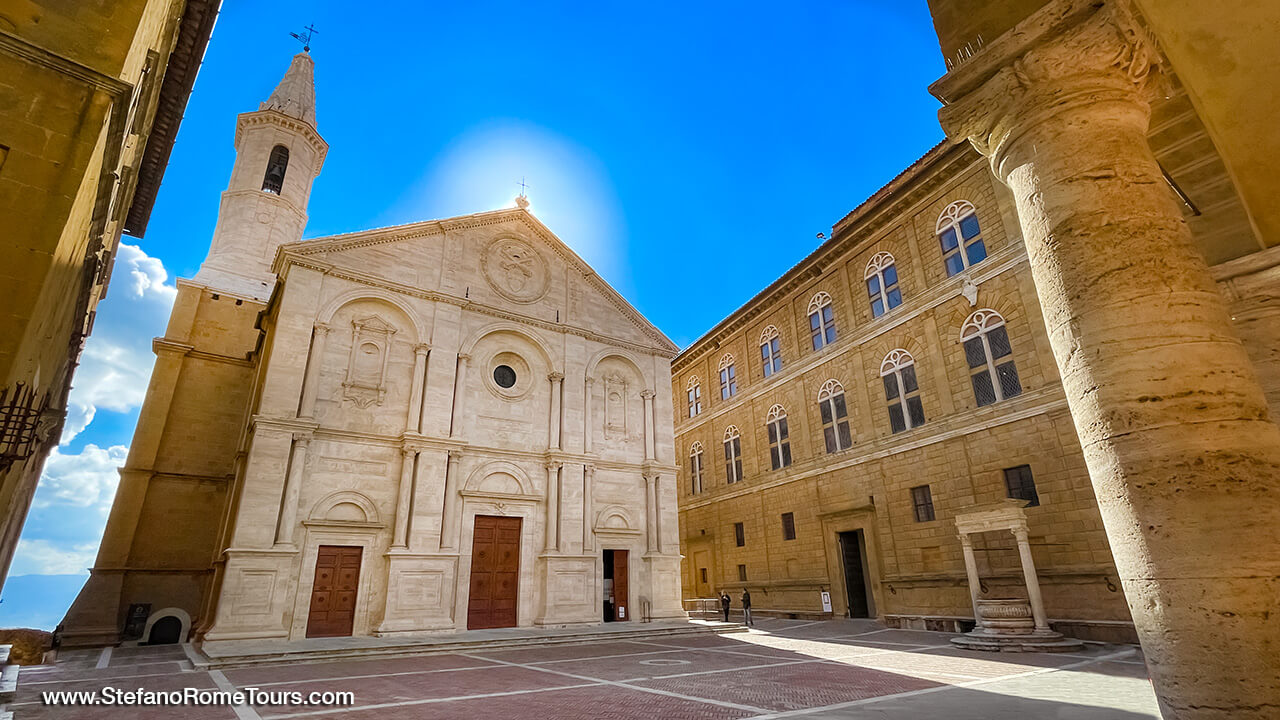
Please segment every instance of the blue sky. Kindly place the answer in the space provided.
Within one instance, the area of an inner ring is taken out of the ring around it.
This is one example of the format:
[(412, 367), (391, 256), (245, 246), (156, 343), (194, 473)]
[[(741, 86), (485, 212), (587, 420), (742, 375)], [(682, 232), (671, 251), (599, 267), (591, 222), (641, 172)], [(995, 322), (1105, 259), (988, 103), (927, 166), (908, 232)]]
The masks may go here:
[(52, 627), (62, 617), (92, 564), (152, 365), (151, 338), (162, 335), (174, 294), (174, 277), (191, 277), (204, 259), (234, 158), (232, 143), (236, 113), (257, 110), (300, 47), (288, 34), (314, 22), (318, 127), (331, 148), (311, 198), (306, 238), (510, 206), (522, 177), (528, 181), (532, 211), (678, 344), (684, 347), (810, 252), (837, 220), (943, 138), (927, 85), (945, 72), (925, 0), (768, 3), (401, 2), (379, 4), (379, 12), (353, 12), (350, 3), (225, 1), (144, 239), (124, 238), (111, 286), (75, 381), (66, 434), (47, 465), (0, 603), (0, 626)]

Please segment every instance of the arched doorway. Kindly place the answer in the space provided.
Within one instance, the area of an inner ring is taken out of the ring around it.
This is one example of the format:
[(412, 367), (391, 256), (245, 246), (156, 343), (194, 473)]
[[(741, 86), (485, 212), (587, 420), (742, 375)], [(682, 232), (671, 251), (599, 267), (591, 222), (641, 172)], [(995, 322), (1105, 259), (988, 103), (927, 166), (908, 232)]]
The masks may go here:
[(157, 620), (153, 623), (146, 645), (175, 644), (181, 642), (183, 623), (177, 616), (169, 615)]

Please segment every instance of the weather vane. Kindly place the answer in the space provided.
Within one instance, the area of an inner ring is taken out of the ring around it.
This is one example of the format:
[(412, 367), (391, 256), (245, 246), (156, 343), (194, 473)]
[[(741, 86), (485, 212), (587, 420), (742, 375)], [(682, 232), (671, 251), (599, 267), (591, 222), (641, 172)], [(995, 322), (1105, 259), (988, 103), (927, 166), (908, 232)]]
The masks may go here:
[(304, 51), (309, 53), (311, 40), (313, 35), (318, 33), (313, 23), (305, 28), (303, 33), (290, 33), (291, 36), (301, 42), (304, 47)]
[(528, 186), (523, 176), (520, 181), (516, 184), (520, 186), (521, 190), (515, 201), (517, 206), (522, 209), (528, 209), (529, 203), (526, 193)]
[(522, 176), (521, 182), (515, 183), (521, 187), (520, 197), (527, 197), (527, 188), (529, 187), (525, 181), (525, 178)]

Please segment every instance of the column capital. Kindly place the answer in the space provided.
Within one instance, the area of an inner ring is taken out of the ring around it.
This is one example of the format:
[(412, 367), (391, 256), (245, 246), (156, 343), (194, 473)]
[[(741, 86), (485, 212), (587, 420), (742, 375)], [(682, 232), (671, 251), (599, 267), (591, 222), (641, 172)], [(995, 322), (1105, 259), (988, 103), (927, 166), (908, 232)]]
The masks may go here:
[(589, 375), (585, 376), (585, 382), (588, 387), (593, 386), (595, 382), (595, 378)]
[(326, 335), (334, 329), (330, 324), (317, 322), (314, 326), (314, 330), (318, 336), (322, 336)]
[(1027, 526), (1016, 526), (1014, 527), (1008, 528), (1018, 542), (1023, 543), (1028, 542), (1029, 536), (1029, 532)]
[(544, 462), (544, 466), (548, 471), (552, 471), (559, 470), (563, 466), (563, 462), (556, 460), (548, 460)]
[(970, 535), (967, 533), (961, 533), (959, 537), (963, 548), (967, 549), (972, 548), (972, 541)]
[(406, 444), (401, 449), (403, 458), (407, 460), (412, 459), (416, 454), (422, 450), (422, 448), (415, 444)]
[(295, 443), (301, 446), (306, 447), (312, 439), (312, 433), (308, 430), (303, 432), (295, 432), (292, 434), (292, 438)]
[(430, 344), (426, 343), (419, 343), (412, 346), (416, 356), (417, 355), (425, 355), (429, 353), (431, 348)]
[(592, 463), (585, 463), (583, 466), (585, 474), (589, 476), (593, 476), (596, 470), (596, 466)]
[(646, 388), (640, 392), (641, 397), (647, 401), (655, 397), (656, 394), (654, 390), (648, 389)]
[(968, 138), (976, 149), (991, 160), (993, 172), (1003, 181), (1012, 167), (1002, 161), (1027, 128), (1059, 114), (1065, 109), (1121, 119), (1115, 101), (1131, 104), (1145, 124), (1149, 110), (1140, 92), (1151, 87), (1152, 70), (1163, 62), (1153, 40), (1121, 3), (1110, 2), (1100, 5), (1093, 0), (1054, 0), (976, 54), (951, 68), (947, 74), (928, 88), (945, 106), (939, 110), (939, 121), (949, 138)]
[(448, 463), (454, 464), (465, 456), (465, 452), (458, 449), (450, 449), (448, 452)]
[(563, 373), (557, 372), (553, 372), (548, 374), (548, 380), (554, 384), (563, 381), (564, 377), (565, 377)]
[(471, 355), (464, 353), (458, 353), (457, 358), (460, 362), (466, 363), (470, 361)]

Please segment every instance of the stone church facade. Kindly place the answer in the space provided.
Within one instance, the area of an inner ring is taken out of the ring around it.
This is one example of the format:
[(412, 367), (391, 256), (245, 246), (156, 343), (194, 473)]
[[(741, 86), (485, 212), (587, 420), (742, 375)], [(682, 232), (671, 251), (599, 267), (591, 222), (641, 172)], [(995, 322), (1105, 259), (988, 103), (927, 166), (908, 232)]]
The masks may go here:
[(209, 642), (350, 635), (397, 635), (509, 626), (559, 626), (682, 616), (669, 364), (677, 349), (517, 201), (516, 208), (300, 242), (311, 185), (328, 149), (316, 130), (311, 57), (300, 53), (270, 100), (237, 122), (237, 159), (208, 258), (193, 280), (181, 280), (168, 331), (155, 341), (156, 365), (97, 562), (63, 625), (66, 645), (104, 644), (147, 635), (162, 620), (175, 617), (182, 634)]

